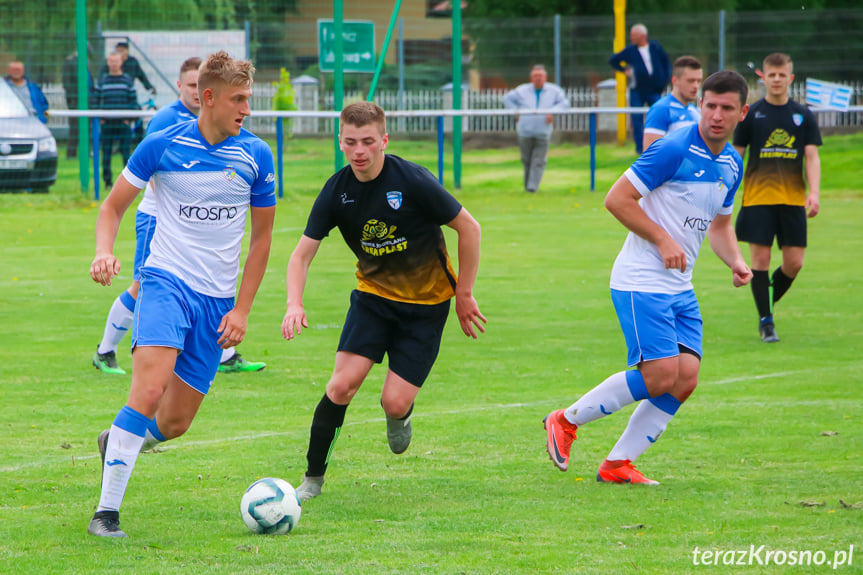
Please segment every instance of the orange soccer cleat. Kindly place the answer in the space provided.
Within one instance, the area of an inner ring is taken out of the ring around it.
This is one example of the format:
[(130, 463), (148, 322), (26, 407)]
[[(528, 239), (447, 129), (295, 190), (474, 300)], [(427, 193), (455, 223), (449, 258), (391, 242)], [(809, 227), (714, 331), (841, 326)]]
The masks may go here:
[(543, 421), (544, 427), (547, 431), (547, 450), (550, 458), (556, 467), (563, 471), (567, 471), (571, 445), (576, 438), (576, 434), (577, 426), (569, 422), (564, 416), (564, 410), (557, 410), (550, 413)]
[(605, 460), (601, 465), (597, 474), (597, 481), (602, 482), (636, 484), (659, 485), (659, 482), (645, 477), (641, 472), (637, 470), (630, 460), (611, 461)]

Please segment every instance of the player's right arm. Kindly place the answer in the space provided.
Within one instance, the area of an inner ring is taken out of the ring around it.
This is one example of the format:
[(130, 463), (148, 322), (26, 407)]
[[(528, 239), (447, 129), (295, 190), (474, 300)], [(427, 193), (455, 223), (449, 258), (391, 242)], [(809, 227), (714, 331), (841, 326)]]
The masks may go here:
[(309, 326), (303, 305), (303, 295), (310, 265), (316, 254), (321, 242), (303, 234), (289, 260), (286, 279), (287, 293), (287, 310), (282, 323), (282, 333), (286, 340), (290, 340), (301, 333), (303, 327)]
[(121, 174), (116, 181), (109, 195), (101, 205), (96, 225), (96, 253), (90, 268), (90, 275), (93, 280), (103, 285), (110, 286), (112, 278), (119, 273), (121, 265), (119, 260), (113, 254), (113, 249), (123, 215), (141, 190), (131, 183)]
[(643, 197), (625, 174), (617, 180), (608, 193), (604, 202), (605, 207), (629, 230), (648, 241), (656, 245), (663, 260), (666, 269), (678, 269), (683, 273), (687, 267), (685, 251), (666, 231), (649, 217), (640, 206), (639, 200)]

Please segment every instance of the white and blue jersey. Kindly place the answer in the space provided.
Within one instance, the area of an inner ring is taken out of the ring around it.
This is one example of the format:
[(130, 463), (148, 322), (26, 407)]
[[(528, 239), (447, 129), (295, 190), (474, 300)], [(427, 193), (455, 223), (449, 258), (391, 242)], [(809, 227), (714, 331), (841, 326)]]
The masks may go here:
[(670, 93), (650, 107), (646, 117), (644, 133), (657, 135), (661, 137), (676, 130), (698, 123), (700, 119), (700, 113), (695, 105), (691, 103), (686, 107)]
[(222, 298), (234, 296), (239, 268), (241, 245), (249, 206), (268, 207), (276, 205), (272, 151), (267, 144), (246, 130), (211, 147), (200, 133), (196, 122), (184, 122), (148, 136), (137, 148), (123, 172), (124, 178), (136, 187), (143, 188), (153, 178), (153, 194), (157, 203), (158, 223), (145, 265), (167, 270), (183, 280), (191, 289), (208, 296)]
[[(174, 125), (183, 122), (196, 119), (198, 117), (192, 112), (179, 99), (170, 105), (158, 111), (151, 119), (147, 126), (147, 135), (157, 132)], [(155, 200), (152, 195), (151, 185), (148, 184), (146, 188), (142, 199), (138, 206), (137, 210), (151, 216), (157, 216), (157, 208)]]
[(643, 197), (639, 202), (648, 217), (663, 228), (685, 251), (687, 266), (685, 271), (666, 269), (656, 245), (630, 231), (612, 269), (610, 286), (613, 290), (674, 294), (692, 289), (692, 271), (708, 228), (716, 215), (728, 215), (732, 213), (734, 198), (742, 177), (742, 159), (729, 143), (719, 155), (713, 155), (701, 137), (697, 124), (676, 131), (653, 143), (624, 174)]

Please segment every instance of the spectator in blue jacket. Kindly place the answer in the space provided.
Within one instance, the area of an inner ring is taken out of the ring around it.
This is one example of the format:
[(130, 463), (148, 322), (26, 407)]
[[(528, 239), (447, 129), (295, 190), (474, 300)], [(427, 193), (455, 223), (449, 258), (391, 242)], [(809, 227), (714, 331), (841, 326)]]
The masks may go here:
[[(524, 186), (526, 191), (532, 193), (537, 191), (545, 169), (548, 150), (554, 123), (554, 114), (517, 114), (517, 131), (522, 163), (524, 167)], [(529, 109), (564, 110), (569, 108), (570, 104), (561, 87), (547, 81), (547, 72), (543, 65), (534, 65), (531, 71), (530, 82), (520, 85), (503, 96), (503, 104), (507, 109), (525, 110)]]
[(8, 74), (5, 79), (14, 92), (25, 106), (30, 114), (39, 118), (42, 123), (47, 123), (47, 118), (45, 114), (49, 107), (47, 99), (42, 91), (37, 84), (29, 80), (25, 74), (25, 67), (23, 63), (19, 61), (11, 61), (8, 67)]
[[(609, 63), (613, 69), (626, 74), (630, 81), (629, 91), (630, 107), (651, 106), (660, 99), (671, 77), (671, 64), (668, 56), (659, 43), (648, 39), (648, 29), (642, 24), (636, 24), (631, 28), (630, 37), (632, 44), (611, 56)], [(632, 114), (632, 128), (636, 151), (639, 155), (643, 150), (643, 134), (644, 118), (642, 114)]]

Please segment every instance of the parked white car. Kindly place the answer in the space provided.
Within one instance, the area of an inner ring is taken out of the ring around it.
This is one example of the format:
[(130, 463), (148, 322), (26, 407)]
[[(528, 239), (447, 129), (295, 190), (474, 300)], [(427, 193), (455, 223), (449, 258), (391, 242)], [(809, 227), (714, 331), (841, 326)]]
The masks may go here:
[(17, 190), (44, 193), (56, 182), (58, 157), (56, 140), (46, 126), (37, 118), (29, 114), (26, 108), (4, 80), (0, 80), (0, 191)]

